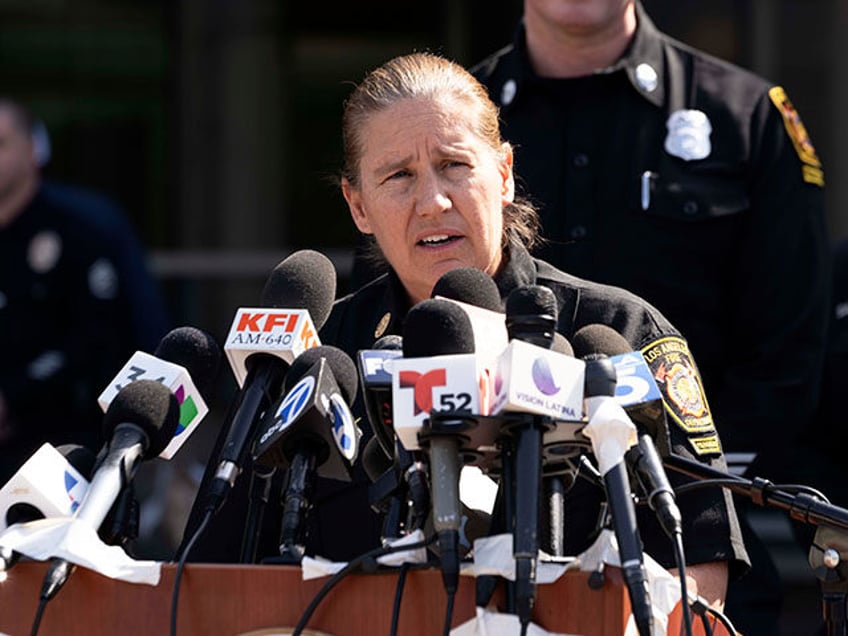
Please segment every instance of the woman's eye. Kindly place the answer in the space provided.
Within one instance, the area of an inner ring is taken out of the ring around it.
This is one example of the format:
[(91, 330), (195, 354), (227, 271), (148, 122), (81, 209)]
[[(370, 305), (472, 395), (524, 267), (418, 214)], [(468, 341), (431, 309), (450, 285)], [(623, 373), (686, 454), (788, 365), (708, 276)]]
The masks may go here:
[(409, 172), (405, 170), (399, 170), (392, 173), (386, 178), (387, 181), (401, 179), (401, 178), (409, 176)]

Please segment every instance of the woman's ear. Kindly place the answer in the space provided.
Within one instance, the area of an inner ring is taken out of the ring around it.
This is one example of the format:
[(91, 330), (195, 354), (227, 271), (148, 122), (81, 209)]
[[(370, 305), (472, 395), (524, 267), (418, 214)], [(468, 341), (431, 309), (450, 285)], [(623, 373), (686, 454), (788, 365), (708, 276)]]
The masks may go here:
[(359, 231), (365, 234), (372, 234), (368, 220), (364, 210), (361, 194), (360, 190), (344, 177), (341, 181), (342, 193), (347, 203), (353, 220)]
[(515, 185), (513, 169), (513, 159), (514, 161), (512, 146), (505, 142), (502, 147), (502, 153), (500, 163), (500, 172), (502, 179), (502, 204), (513, 203), (515, 195)]

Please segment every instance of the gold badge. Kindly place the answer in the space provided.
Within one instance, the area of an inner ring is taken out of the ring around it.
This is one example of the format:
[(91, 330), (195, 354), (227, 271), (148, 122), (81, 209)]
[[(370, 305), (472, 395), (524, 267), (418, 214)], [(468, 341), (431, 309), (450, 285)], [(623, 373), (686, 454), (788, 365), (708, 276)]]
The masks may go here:
[(824, 187), (824, 178), (821, 164), (808, 134), (797, 112), (782, 87), (776, 86), (769, 90), (769, 96), (779, 111), (784, 121), (785, 128), (802, 163), (802, 177), (805, 182)]
[(391, 313), (387, 311), (380, 320), (375, 328), (374, 334), (374, 338), (377, 339), (381, 337), (385, 332), (388, 326), (391, 319)]
[(714, 426), (700, 376), (685, 340), (678, 337), (666, 337), (655, 341), (642, 350), (643, 354), (662, 393), (666, 407), (675, 422), (687, 433), (714, 433)]

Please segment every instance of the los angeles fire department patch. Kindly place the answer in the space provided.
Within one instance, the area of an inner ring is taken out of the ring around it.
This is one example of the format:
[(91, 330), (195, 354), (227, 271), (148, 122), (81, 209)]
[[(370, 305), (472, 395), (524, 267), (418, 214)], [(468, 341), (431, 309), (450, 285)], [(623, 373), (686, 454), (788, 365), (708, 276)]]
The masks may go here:
[[(650, 368), (656, 382), (662, 393), (667, 410), (674, 422), (690, 436), (696, 436), (702, 440), (715, 438), (714, 425), (698, 371), (685, 340), (678, 337), (666, 337), (655, 341), (641, 351)], [(713, 443), (692, 445), (697, 454), (705, 454), (720, 452), (717, 437)]]

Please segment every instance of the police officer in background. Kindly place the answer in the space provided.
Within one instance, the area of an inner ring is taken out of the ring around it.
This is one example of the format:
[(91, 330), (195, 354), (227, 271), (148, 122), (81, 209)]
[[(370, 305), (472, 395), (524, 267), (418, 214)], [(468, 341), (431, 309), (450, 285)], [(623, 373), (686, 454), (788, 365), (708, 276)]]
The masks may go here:
[(96, 399), (135, 350), (153, 351), (169, 327), (164, 300), (146, 268), (143, 249), (121, 210), (101, 195), (41, 180), (38, 147), (33, 138), (38, 130), (29, 111), (16, 101), (0, 97), (0, 485), (4, 484), (42, 443), (78, 443), (97, 451), (103, 444), (100, 431), (103, 416)]
[[(524, 0), (524, 16), (512, 43), (472, 69), (501, 109), (504, 136), (516, 147), (516, 170), (540, 211), (546, 244), (535, 253), (557, 267), (577, 276), (630, 289), (659, 308), (684, 334), (697, 361), (728, 462), (760, 457), (749, 473), (779, 479), (778, 467), (768, 462), (770, 450), (788, 443), (810, 422), (817, 402), (827, 320), (830, 270), (823, 203), (824, 172), (805, 129), (784, 90), (744, 70), (686, 46), (657, 30), (639, 2), (632, 0)], [(743, 610), (736, 605), (733, 584), (728, 595), (728, 615), (745, 634), (774, 634), (778, 605), (777, 574), (769, 558), (746, 537), (757, 583), (744, 584), (752, 592)], [(669, 424), (685, 426), (685, 418)]]

